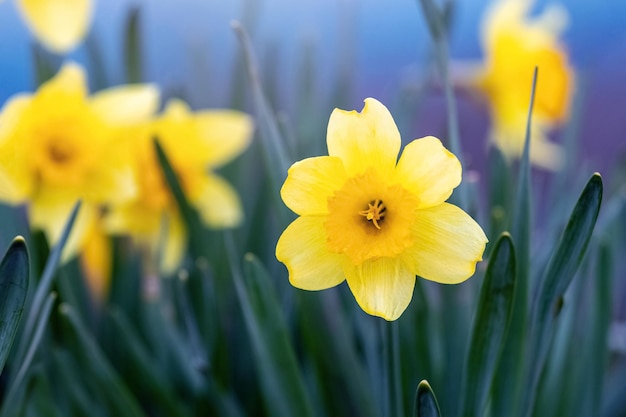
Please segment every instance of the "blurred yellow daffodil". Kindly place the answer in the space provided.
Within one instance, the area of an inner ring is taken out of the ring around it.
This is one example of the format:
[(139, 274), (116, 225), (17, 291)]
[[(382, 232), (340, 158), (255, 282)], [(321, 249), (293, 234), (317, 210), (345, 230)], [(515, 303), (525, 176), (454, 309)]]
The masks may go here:
[(125, 132), (131, 126), (151, 117), (158, 107), (159, 91), (152, 85), (125, 86), (107, 89), (89, 97), (83, 68), (73, 63), (68, 63), (50, 80), (42, 85), (35, 94), (23, 94), (15, 96), (6, 103), (0, 115), (0, 200), (14, 204), (28, 203), (31, 225), (44, 231), (52, 244), (57, 241), (73, 205), (80, 199), (83, 203), (65, 251), (65, 256), (71, 256), (82, 244), (86, 233), (98, 216), (102, 205), (123, 202), (136, 194), (135, 180), (127, 149), (128, 138)]
[[(253, 125), (250, 117), (240, 112), (228, 110), (207, 110), (192, 112), (185, 103), (179, 100), (171, 100), (166, 107), (164, 114), (150, 124), (143, 126), (142, 139), (135, 141), (133, 152), (138, 181), (138, 193), (136, 198), (124, 204), (113, 207), (107, 217), (108, 229), (115, 233), (130, 234), (154, 256), (159, 249), (163, 251), (159, 266), (163, 272), (170, 273), (180, 264), (185, 244), (186, 232), (175, 201), (163, 176), (154, 149), (153, 138), (157, 138), (167, 155), (190, 202), (198, 211), (204, 223), (210, 228), (228, 228), (236, 226), (242, 221), (243, 214), (239, 198), (235, 190), (223, 179), (210, 171), (231, 160), (245, 150), (250, 141)], [(164, 247), (159, 248), (160, 242), (164, 242)], [(161, 232), (165, 225), (165, 237)]]
[(18, 8), (28, 26), (37, 38), (47, 49), (60, 54), (69, 52), (77, 46), (85, 36), (89, 28), (93, 12), (93, 0), (17, 0)]
[(561, 147), (548, 140), (547, 133), (551, 128), (563, 122), (568, 116), (573, 87), (573, 71), (569, 64), (567, 54), (559, 39), (559, 35), (565, 25), (566, 15), (564, 10), (555, 6), (545, 10), (542, 15), (532, 18), (528, 16), (533, 0), (499, 0), (487, 14), (482, 26), (482, 40), (485, 56), (484, 64), (472, 84), (489, 99), (493, 126), (491, 136), (496, 145), (509, 157), (518, 157), (522, 154), (534, 67), (538, 67), (539, 73), (533, 110), (533, 128), (531, 138), (531, 159), (534, 164), (549, 169), (559, 169), (562, 164)]
[(300, 216), (286, 228), (276, 245), (276, 257), (288, 267), (290, 282), (296, 287), (308, 290), (321, 290), (340, 284), (345, 278), (360, 307), (366, 312), (390, 320), (398, 319), (412, 299), (416, 276), (446, 284), (460, 283), (473, 275), (477, 261), (481, 260), (487, 239), (479, 225), (461, 209), (445, 201), (461, 180), (461, 166), (457, 158), (442, 146), (438, 138), (430, 137), (415, 140), (406, 146), (398, 161), (401, 139), (394, 121), (386, 107), (374, 99), (368, 98), (361, 113), (336, 109), (331, 114), (327, 131), (328, 156), (308, 158), (293, 164), (281, 191), (282, 199), (288, 207)]

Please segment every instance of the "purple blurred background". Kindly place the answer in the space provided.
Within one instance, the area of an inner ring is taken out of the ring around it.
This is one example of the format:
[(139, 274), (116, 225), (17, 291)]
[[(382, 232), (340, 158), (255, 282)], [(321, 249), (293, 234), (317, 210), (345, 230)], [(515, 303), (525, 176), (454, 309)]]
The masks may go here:
[[(364, 97), (376, 97), (392, 109), (400, 104), (402, 92), (418, 91), (429, 78), (431, 41), (421, 12), (415, 0), (243, 0), (143, 0), (99, 0), (91, 35), (102, 49), (108, 82), (114, 84), (123, 83), (122, 52), (124, 22), (130, 9), (136, 7), (141, 9), (142, 32), (145, 42), (145, 78), (167, 88), (190, 91), (190, 101), (196, 106), (226, 106), (230, 101), (233, 67), (239, 46), (230, 27), (231, 19), (241, 20), (251, 34), (256, 53), (264, 69), (270, 61), (279, 92), (279, 110), (295, 116), (299, 110), (295, 92), (301, 79), (304, 50), (313, 54), (315, 65), (314, 82), (320, 95), (332, 93), (336, 75), (347, 70), (352, 84), (346, 106), (360, 110)], [(581, 116), (578, 120), (582, 154), (589, 170), (611, 174), (626, 146), (626, 2), (621, 0), (570, 0), (558, 2), (568, 10), (570, 21), (564, 38), (584, 89)], [(13, 0), (5, 0), (0, 5), (0, 102), (4, 101), (14, 93), (33, 90), (32, 38), (17, 14)], [(489, 1), (456, 1), (451, 40), (451, 58), (456, 61), (479, 60), (481, 56), (478, 33), (482, 14)], [(463, 147), (468, 153), (467, 168), (480, 169), (484, 155), (488, 117), (484, 104), (460, 91), (458, 95)], [(404, 138), (443, 133), (445, 126), (445, 103), (436, 87), (416, 108), (415, 116), (399, 126)], [(69, 56), (82, 63), (87, 59), (84, 45)], [(539, 11), (547, 4), (556, 2), (538, 0), (534, 8)], [(315, 111), (329, 114), (332, 108), (320, 108)]]

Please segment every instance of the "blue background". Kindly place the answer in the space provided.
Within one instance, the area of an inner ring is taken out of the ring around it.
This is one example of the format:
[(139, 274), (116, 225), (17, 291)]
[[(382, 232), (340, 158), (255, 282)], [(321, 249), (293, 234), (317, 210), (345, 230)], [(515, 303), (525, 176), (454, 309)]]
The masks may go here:
[[(297, 93), (302, 77), (302, 62), (307, 51), (311, 53), (315, 63), (314, 81), (318, 95), (331, 94), (337, 74), (347, 69), (351, 85), (347, 107), (361, 109), (363, 98), (373, 96), (392, 107), (401, 92), (420, 87), (429, 72), (431, 40), (417, 2), (410, 0), (249, 0), (245, 1), (159, 0), (100, 0), (96, 5), (95, 19), (90, 35), (102, 51), (108, 85), (124, 83), (122, 56), (124, 22), (130, 9), (137, 6), (140, 10), (144, 44), (145, 80), (158, 83), (165, 91), (186, 91), (193, 106), (227, 106), (230, 102), (235, 64), (239, 46), (229, 24), (234, 19), (242, 21), (250, 33), (261, 67), (277, 84), (279, 110), (296, 119), (299, 111)], [(571, 0), (558, 2), (566, 8), (570, 18), (564, 38), (580, 81), (584, 86), (578, 130), (585, 162), (593, 170), (611, 173), (626, 147), (626, 0)], [(32, 37), (19, 17), (13, 0), (4, 0), (0, 5), (0, 102), (14, 94), (35, 89), (32, 61)], [(479, 25), (484, 11), (489, 1), (456, 1), (451, 41), (451, 58), (455, 61), (480, 60)], [(484, 103), (459, 91), (459, 106), (463, 145), (477, 155), (484, 153), (488, 117)], [(440, 91), (434, 90), (410, 123), (399, 126), (404, 138), (440, 133), (445, 125), (445, 108)], [(86, 47), (82, 46), (68, 56), (82, 63), (86, 58)], [(470, 156), (467, 163), (471, 169), (484, 161)], [(537, 1), (535, 11), (539, 11), (551, 1)], [(332, 108), (315, 110), (328, 115)]]

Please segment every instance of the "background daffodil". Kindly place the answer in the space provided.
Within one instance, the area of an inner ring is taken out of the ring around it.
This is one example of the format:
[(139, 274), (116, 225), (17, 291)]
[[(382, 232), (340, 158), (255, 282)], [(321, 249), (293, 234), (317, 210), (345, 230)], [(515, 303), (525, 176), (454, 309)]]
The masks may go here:
[(336, 109), (331, 115), (327, 131), (328, 156), (314, 157), (294, 163), (281, 190), (281, 195), (286, 205), (300, 216), (283, 232), (277, 244), (276, 257), (288, 267), (290, 282), (296, 287), (308, 290), (321, 290), (337, 285), (345, 279), (360, 306), (368, 313), (390, 320), (396, 320), (407, 307), (412, 297), (416, 275), (438, 282), (450, 284), (459, 283), (473, 275), (476, 263), (481, 260), (487, 239), (480, 226), (460, 208), (445, 202), (461, 179), (461, 166), (457, 158), (443, 147), (438, 138), (430, 137), (415, 140), (406, 146), (398, 161), (401, 139), (393, 118), (384, 105), (369, 97), (361, 113)]
[(84, 202), (65, 253), (68, 257), (81, 245), (86, 232), (97, 218), (101, 206), (130, 199), (137, 191), (127, 149), (128, 136), (125, 132), (132, 124), (149, 118), (157, 110), (159, 91), (152, 85), (125, 86), (108, 89), (89, 97), (83, 68), (73, 63), (68, 63), (50, 80), (42, 85), (35, 94), (21, 94), (8, 101), (0, 114), (0, 200), (14, 204), (28, 203), (31, 225), (44, 231), (51, 243), (55, 243), (74, 204), (80, 199)]
[(138, 193), (136, 198), (112, 208), (106, 220), (109, 230), (115, 233), (131, 234), (141, 245), (149, 247), (152, 254), (156, 254), (163, 226), (166, 225), (164, 240), (165, 246), (160, 265), (164, 272), (172, 272), (180, 263), (185, 246), (186, 233), (175, 201), (163, 176), (154, 150), (153, 137), (157, 138), (164, 149), (190, 202), (198, 211), (204, 223), (210, 228), (227, 228), (236, 226), (243, 220), (243, 212), (237, 192), (223, 179), (210, 171), (231, 160), (245, 150), (250, 142), (253, 126), (250, 117), (243, 113), (229, 110), (205, 110), (192, 112), (183, 101), (174, 99), (169, 102), (163, 114), (153, 122), (142, 127), (142, 132), (134, 143), (132, 152), (138, 180)]
[(27, 25), (37, 38), (47, 49), (60, 54), (69, 52), (77, 46), (85, 36), (89, 28), (93, 12), (93, 0), (17, 0), (18, 7)]
[(485, 56), (484, 65), (471, 83), (488, 98), (492, 117), (492, 140), (509, 157), (520, 157), (523, 148), (525, 127), (527, 122), (528, 106), (534, 68), (538, 66), (539, 74), (533, 110), (533, 123), (531, 155), (532, 163), (549, 169), (559, 169), (562, 164), (562, 156), (559, 146), (549, 141), (546, 135), (550, 129), (566, 120), (571, 102), (573, 86), (573, 71), (569, 63), (568, 56), (559, 38), (566, 21), (566, 15), (564, 9), (554, 6), (546, 9), (541, 15), (530, 18), (529, 13), (533, 2), (529, 0), (502, 0), (495, 3), (483, 22), (482, 40)]

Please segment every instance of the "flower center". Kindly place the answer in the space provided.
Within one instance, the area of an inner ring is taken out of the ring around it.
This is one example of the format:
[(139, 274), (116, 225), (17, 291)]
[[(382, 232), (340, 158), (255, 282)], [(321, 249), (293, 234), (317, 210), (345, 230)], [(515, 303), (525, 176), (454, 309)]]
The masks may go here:
[(381, 230), (381, 228), (378, 222), (382, 220), (386, 213), (386, 207), (380, 198), (368, 203), (368, 209), (366, 210), (359, 211), (358, 214), (365, 217), (367, 221), (371, 222), (376, 228), (376, 229)]
[(66, 141), (60, 140), (52, 140), (48, 148), (48, 155), (51, 161), (52, 162), (58, 165), (61, 165), (68, 162), (72, 157), (74, 152), (71, 145), (69, 145)]
[(362, 174), (351, 178), (328, 199), (328, 213), (325, 223), (327, 242), (329, 251), (347, 256), (355, 266), (367, 260), (385, 257), (396, 257), (414, 244), (412, 228), (416, 218), (416, 211), (419, 204), (418, 198), (398, 184), (391, 184), (375, 170), (371, 169)]

